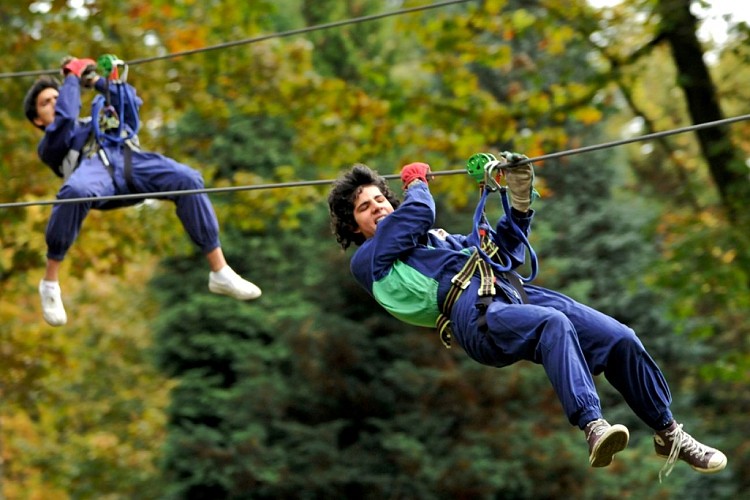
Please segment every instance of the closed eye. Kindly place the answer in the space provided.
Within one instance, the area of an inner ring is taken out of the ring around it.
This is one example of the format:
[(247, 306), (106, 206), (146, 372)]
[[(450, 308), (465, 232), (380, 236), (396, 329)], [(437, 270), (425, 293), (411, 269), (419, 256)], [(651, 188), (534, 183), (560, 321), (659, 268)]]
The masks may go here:
[(365, 201), (356, 207), (356, 211), (358, 212), (362, 212), (367, 210), (369, 206), (369, 201)]

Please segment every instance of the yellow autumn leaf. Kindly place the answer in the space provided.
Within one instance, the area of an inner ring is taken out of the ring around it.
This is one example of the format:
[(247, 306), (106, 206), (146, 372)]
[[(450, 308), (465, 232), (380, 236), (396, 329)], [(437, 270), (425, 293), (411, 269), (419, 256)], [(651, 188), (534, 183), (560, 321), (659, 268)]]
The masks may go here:
[(602, 115), (601, 111), (596, 108), (589, 106), (577, 109), (573, 114), (574, 117), (581, 122), (586, 125), (591, 125), (598, 122), (602, 120)]

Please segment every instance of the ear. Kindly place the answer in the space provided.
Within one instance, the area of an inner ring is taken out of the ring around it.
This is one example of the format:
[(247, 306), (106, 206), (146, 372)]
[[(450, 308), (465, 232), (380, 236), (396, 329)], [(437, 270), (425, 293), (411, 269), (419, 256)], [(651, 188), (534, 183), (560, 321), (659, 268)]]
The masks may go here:
[(32, 121), (32, 122), (36, 127), (41, 129), (44, 130), (45, 126), (42, 120), (37, 116)]

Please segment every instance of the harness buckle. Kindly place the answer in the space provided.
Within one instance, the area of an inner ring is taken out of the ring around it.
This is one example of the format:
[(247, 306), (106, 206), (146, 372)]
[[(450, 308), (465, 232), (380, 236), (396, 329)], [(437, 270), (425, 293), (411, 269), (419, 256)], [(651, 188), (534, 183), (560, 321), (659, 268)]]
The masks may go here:
[(471, 277), (470, 275), (468, 279), (464, 279), (461, 275), (456, 275), (451, 279), (451, 283), (455, 286), (459, 287), (461, 290), (465, 290), (469, 285), (471, 281)]

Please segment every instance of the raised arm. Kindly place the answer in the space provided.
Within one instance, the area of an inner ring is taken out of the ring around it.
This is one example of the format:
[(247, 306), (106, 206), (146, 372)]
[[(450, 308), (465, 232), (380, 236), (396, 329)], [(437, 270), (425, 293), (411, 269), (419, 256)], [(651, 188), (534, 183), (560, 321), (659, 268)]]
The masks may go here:
[(62, 177), (60, 166), (71, 147), (75, 136), (76, 128), (81, 106), (79, 77), (70, 74), (65, 77), (63, 85), (59, 88), (59, 93), (55, 107), (55, 115), (54, 122), (45, 128), (45, 134), (38, 147), (38, 154), (41, 160), (53, 170), (58, 176)]

